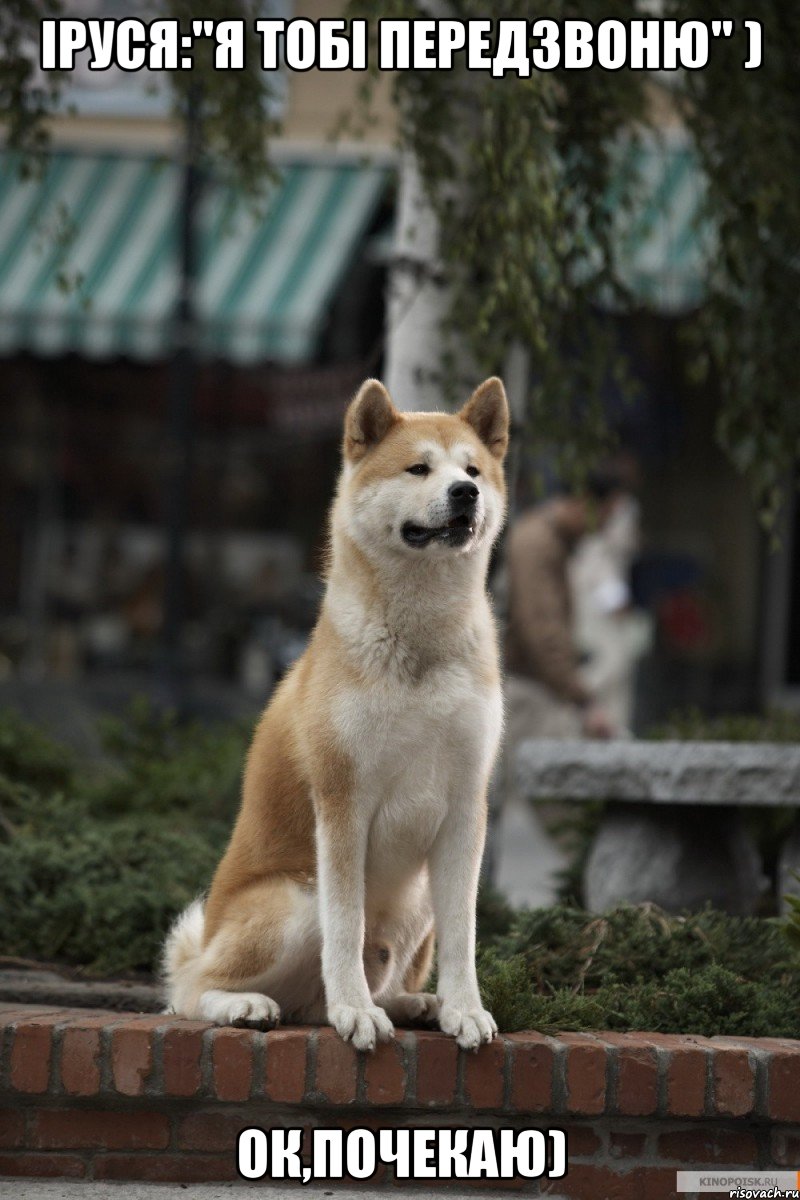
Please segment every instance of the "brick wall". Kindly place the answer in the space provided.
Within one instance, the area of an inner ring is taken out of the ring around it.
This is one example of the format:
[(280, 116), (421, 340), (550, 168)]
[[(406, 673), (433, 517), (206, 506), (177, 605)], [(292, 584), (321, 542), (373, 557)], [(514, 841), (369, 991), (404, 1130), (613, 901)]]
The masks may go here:
[[(675, 1170), (732, 1167), (800, 1167), (800, 1042), (635, 1034), (566, 1034), (551, 1038), (531, 1033), (510, 1034), (473, 1055), (459, 1052), (452, 1040), (434, 1032), (404, 1032), (373, 1055), (358, 1055), (326, 1029), (286, 1028), (264, 1034), (159, 1016), (0, 1005), (0, 1175), (191, 1181), (237, 1179), (234, 1148), (243, 1127), (467, 1126), (561, 1128), (567, 1132), (569, 1169), (564, 1180), (538, 1183), (519, 1179), (509, 1185), (529, 1195), (552, 1194), (579, 1200), (662, 1200), (675, 1196)], [(470, 1181), (456, 1180), (451, 1186), (461, 1191)]]

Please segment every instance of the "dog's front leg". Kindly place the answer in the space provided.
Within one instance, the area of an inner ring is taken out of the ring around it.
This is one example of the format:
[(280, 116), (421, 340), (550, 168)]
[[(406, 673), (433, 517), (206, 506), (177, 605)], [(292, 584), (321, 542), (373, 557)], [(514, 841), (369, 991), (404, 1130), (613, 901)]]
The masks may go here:
[(373, 1050), (377, 1041), (387, 1041), (393, 1034), (393, 1026), (385, 1011), (373, 1004), (364, 969), (366, 823), (339, 813), (320, 813), (317, 822), (318, 881), (322, 938), (322, 973), (326, 996), (328, 1019), (340, 1035), (360, 1050)]
[(465, 1049), (477, 1049), (481, 1042), (490, 1042), (498, 1030), (493, 1017), (482, 1007), (475, 966), (476, 907), (479, 872), (485, 834), (486, 806), (484, 795), (473, 801), (453, 803), (438, 833), (430, 854), (429, 867), (438, 951), (438, 974), (439, 1024), (443, 1031), (456, 1037), (458, 1044)]

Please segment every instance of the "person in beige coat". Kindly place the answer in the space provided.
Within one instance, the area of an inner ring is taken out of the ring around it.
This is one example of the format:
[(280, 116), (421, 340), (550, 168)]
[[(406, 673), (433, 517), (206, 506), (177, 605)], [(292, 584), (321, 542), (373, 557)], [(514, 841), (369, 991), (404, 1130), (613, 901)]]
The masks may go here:
[(515, 782), (515, 758), (519, 743), (528, 738), (612, 737), (617, 729), (582, 677), (575, 637), (570, 561), (583, 536), (606, 523), (623, 486), (612, 473), (593, 477), (588, 495), (561, 494), (523, 513), (510, 529), (506, 548), (507, 630), (505, 640), (505, 728), (503, 750), (493, 788), (491, 837), (487, 874), (514, 905), (535, 906), (555, 902), (557, 875), (564, 865), (563, 852), (548, 833), (538, 813), (531, 811)]
[(514, 742), (514, 725), (524, 723), (527, 737), (611, 737), (616, 731), (609, 715), (596, 700), (581, 674), (576, 645), (569, 563), (582, 538), (593, 528), (601, 528), (608, 520), (623, 494), (620, 482), (612, 472), (592, 476), (587, 495), (561, 494), (521, 515), (510, 531), (507, 550), (508, 624), (505, 648), (507, 675), (507, 742)]

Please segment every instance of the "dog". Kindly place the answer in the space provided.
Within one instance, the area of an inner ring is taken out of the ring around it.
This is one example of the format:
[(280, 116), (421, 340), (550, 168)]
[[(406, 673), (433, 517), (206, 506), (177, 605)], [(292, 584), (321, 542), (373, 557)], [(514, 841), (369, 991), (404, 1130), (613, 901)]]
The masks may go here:
[[(435, 1022), (463, 1048), (474, 1049), (497, 1034), (496, 1023), (481, 1003), (475, 967), (476, 894), (485, 834), (487, 788), (501, 733), (502, 705), (497, 639), (486, 590), (490, 551), (504, 521), (506, 504), (503, 464), (509, 437), (509, 413), (503, 383), (493, 377), (482, 384), (457, 414), (399, 412), (381, 382), (367, 379), (345, 412), (342, 471), (331, 513), (326, 589), (318, 621), (303, 655), (279, 685), (257, 726), (247, 758), (240, 815), (205, 902), (197, 900), (177, 919), (166, 940), (163, 966), (169, 1006), (178, 1014), (222, 1024), (270, 1027), (283, 1018), (331, 1025), (360, 1051), (392, 1037), (394, 1023)], [(434, 929), (438, 952), (438, 995), (425, 992), (434, 953)]]

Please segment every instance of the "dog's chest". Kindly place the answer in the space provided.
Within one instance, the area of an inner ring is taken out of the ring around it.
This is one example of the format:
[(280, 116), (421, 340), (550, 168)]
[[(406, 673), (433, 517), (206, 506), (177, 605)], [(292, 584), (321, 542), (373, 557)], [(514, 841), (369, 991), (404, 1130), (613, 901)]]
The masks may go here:
[(357, 780), (372, 787), (383, 784), (389, 789), (397, 786), (405, 779), (418, 781), (422, 777), (442, 784), (463, 759), (465, 752), (470, 760), (496, 733), (495, 707), (499, 709), (499, 693), (476, 679), (475, 673), (462, 663), (429, 670), (418, 684), (402, 684), (393, 679), (344, 688), (338, 693), (334, 720), (342, 746), (354, 766)]
[(393, 685), (351, 688), (341, 694), (336, 717), (337, 731), (354, 766), (356, 801), (370, 824), (368, 870), (395, 878), (425, 859), (450, 804), (479, 787), (487, 764), (494, 752), (500, 725), (500, 695), (476, 682), (473, 671), (461, 664), (430, 672), (416, 688)]

